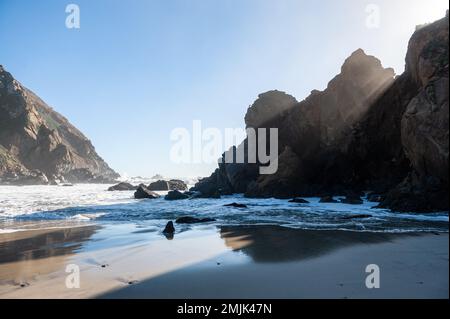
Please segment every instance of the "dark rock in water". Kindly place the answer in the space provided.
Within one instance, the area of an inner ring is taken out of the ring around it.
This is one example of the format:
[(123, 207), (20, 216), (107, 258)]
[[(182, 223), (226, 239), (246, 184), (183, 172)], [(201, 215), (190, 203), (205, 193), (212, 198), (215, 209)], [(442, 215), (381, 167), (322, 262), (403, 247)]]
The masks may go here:
[(134, 197), (137, 199), (155, 199), (160, 197), (159, 195), (147, 189), (145, 186), (141, 185), (137, 188), (137, 189), (135, 193), (134, 192)]
[(442, 188), (441, 182), (430, 177), (425, 182), (416, 174), (412, 173), (401, 183), (396, 187), (387, 193), (385, 197), (376, 208), (388, 208), (402, 212), (423, 212), (444, 211), (448, 211), (449, 199), (446, 187)]
[(163, 231), (164, 234), (171, 234), (175, 233), (175, 228), (172, 221), (169, 221), (166, 225)]
[(166, 181), (162, 180), (158, 180), (158, 181), (151, 183), (147, 188), (151, 191), (167, 191), (171, 188), (169, 188), (169, 183)]
[(139, 187), (133, 185), (129, 183), (123, 182), (120, 183), (115, 185), (108, 188), (108, 191), (126, 191), (135, 190)]
[(372, 193), (371, 193), (367, 195), (367, 199), (369, 202), (373, 202), (374, 203), (378, 202), (378, 203), (383, 201), (384, 196), (380, 194)]
[(181, 200), (188, 199), (189, 197), (189, 196), (184, 194), (177, 190), (173, 190), (175, 191), (169, 191), (169, 193), (165, 196), (165, 200)]
[(147, 188), (150, 190), (155, 191), (163, 191), (174, 190), (183, 191), (187, 189), (187, 186), (185, 182), (181, 180), (174, 179), (167, 181), (163, 180), (159, 180), (150, 184)]
[(172, 179), (168, 181), (169, 185), (169, 189), (172, 190), (184, 191), (188, 188), (186, 183), (184, 181), (175, 179)]
[(367, 214), (361, 214), (359, 215), (354, 215), (342, 217), (343, 220), (347, 220), (358, 219), (370, 218), (374, 216)]
[(243, 204), (233, 203), (229, 204), (223, 205), (226, 207), (243, 208), (247, 208), (247, 205)]
[(320, 201), (318, 202), (323, 203), (337, 203), (339, 202), (332, 197), (334, 196), (330, 196), (329, 195), (321, 197)]
[(176, 220), (176, 223), (181, 224), (188, 224), (203, 223), (212, 222), (216, 220), (212, 218), (198, 218), (187, 216), (183, 216), (185, 217), (181, 217)]
[(354, 205), (359, 205), (363, 204), (363, 201), (358, 195), (354, 194), (350, 194), (352, 195), (348, 195), (344, 198), (340, 200), (341, 202), (342, 203)]
[(292, 199), (288, 202), (293, 203), (301, 203), (305, 204), (310, 203), (310, 202), (304, 199), (300, 198), (296, 198)]

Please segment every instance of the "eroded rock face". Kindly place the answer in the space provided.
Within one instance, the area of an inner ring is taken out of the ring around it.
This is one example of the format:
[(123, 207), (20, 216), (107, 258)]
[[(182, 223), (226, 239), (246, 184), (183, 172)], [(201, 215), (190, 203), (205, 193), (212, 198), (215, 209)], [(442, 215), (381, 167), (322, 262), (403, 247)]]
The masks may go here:
[(401, 119), (401, 141), (405, 155), (410, 162), (412, 169), (401, 183), (388, 193), (385, 200), (379, 205), (383, 207), (392, 207), (400, 211), (422, 211), (449, 210), (448, 184), (449, 136), (449, 47), (448, 16), (443, 19), (416, 31), (409, 44), (405, 73), (417, 87), (416, 93), (410, 100), (405, 100), (406, 108)]
[[(24, 87), (0, 66), (0, 159), (5, 165), (0, 168), (0, 177), (2, 182), (20, 183), (22, 174), (26, 180), (31, 171), (38, 171), (48, 178), (55, 176), (63, 178), (69, 182), (78, 182), (78, 176), (84, 175), (90, 177), (80, 181), (85, 182), (103, 181), (109, 182), (120, 176), (110, 168), (97, 153), (89, 140), (65, 118), (53, 110), (31, 91)], [(8, 178), (8, 173), (17, 174), (18, 178), (12, 180)], [(81, 170), (86, 171), (80, 175)], [(70, 179), (75, 176), (74, 181)]]

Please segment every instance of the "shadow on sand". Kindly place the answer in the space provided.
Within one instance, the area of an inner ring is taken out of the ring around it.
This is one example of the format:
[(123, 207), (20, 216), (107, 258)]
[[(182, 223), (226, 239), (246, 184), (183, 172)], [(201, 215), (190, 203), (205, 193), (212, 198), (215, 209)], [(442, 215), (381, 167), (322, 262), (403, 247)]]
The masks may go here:
[[(233, 253), (242, 252), (251, 259), (250, 264), (260, 265), (257, 269), (265, 268), (268, 272), (248, 271), (244, 277), (238, 267), (244, 263), (226, 265), (230, 252), (218, 256), (211, 260), (205, 261), (148, 279), (126, 287), (100, 295), (98, 298), (207, 298), (224, 297), (223, 291), (246, 290), (244, 282), (263, 282), (266, 275), (274, 271), (273, 263), (291, 264), (290, 262), (315, 258), (347, 246), (365, 244), (375, 244), (390, 241), (401, 236), (412, 236), (410, 235), (397, 235), (377, 233), (364, 233), (337, 231), (316, 231), (298, 230), (275, 226), (221, 226), (220, 231), (220, 236)], [(236, 291), (235, 295), (246, 295)], [(244, 264), (249, 264), (249, 260), (245, 260)], [(224, 260), (219, 264), (217, 260)]]

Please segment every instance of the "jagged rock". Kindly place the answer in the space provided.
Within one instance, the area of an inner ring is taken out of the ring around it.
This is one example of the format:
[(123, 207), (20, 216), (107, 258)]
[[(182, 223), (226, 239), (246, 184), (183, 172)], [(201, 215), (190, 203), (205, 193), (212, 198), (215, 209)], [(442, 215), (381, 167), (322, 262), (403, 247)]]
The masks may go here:
[(108, 188), (108, 191), (125, 191), (136, 190), (137, 188), (137, 186), (135, 186), (129, 183), (125, 182), (122, 182)]
[(339, 202), (332, 197), (334, 196), (327, 196), (329, 195), (321, 197), (319, 202), (322, 203), (337, 203)]
[[(346, 60), (341, 69), (341, 73), (332, 80), (324, 91), (313, 91), (309, 97), (298, 103), (291, 97), (281, 92), (269, 92), (260, 96), (249, 110), (247, 117), (247, 127), (277, 128), (279, 137), (278, 172), (270, 175), (259, 175), (259, 164), (219, 164), (218, 170), (210, 177), (196, 184), (195, 190), (209, 193), (221, 190), (228, 193), (243, 192), (248, 197), (276, 197), (291, 198), (300, 194), (304, 196), (315, 196), (340, 188), (351, 182), (348, 177), (349, 163), (343, 154), (350, 140), (353, 127), (366, 113), (372, 101), (382, 93), (394, 80), (394, 70), (383, 68), (379, 60), (374, 57), (366, 55), (362, 50), (357, 50)], [(229, 174), (231, 170), (239, 172), (237, 174)], [(257, 114), (263, 114), (258, 122)], [(275, 99), (266, 97), (276, 95)], [(272, 110), (274, 116), (268, 114)]]
[(146, 187), (144, 185), (140, 185), (134, 194), (135, 199), (155, 199), (160, 197), (159, 195), (151, 191)]
[(310, 203), (310, 202), (304, 199), (300, 198), (295, 198), (288, 201), (291, 203), (299, 203), (306, 204)]
[[(366, 164), (367, 169), (374, 176), (385, 179), (385, 186), (378, 190), (386, 194), (378, 207), (389, 208), (397, 211), (418, 212), (449, 211), (448, 174), (449, 107), (448, 98), (448, 17), (436, 22), (421, 28), (414, 33), (409, 43), (405, 71), (383, 97), (373, 105), (371, 114), (365, 121), (356, 145), (363, 156), (353, 160)], [(365, 176), (356, 171), (362, 178), (370, 181), (370, 175)]]
[(188, 199), (189, 197), (189, 196), (182, 193), (179, 191), (175, 190), (173, 191), (169, 191), (167, 195), (163, 198), (166, 200), (171, 200), (169, 201), (177, 200), (181, 200)]
[[(47, 176), (64, 176), (70, 182), (97, 182), (101, 177), (109, 181), (116, 179), (120, 176), (110, 168), (96, 152), (90, 141), (64, 117), (45, 104), (39, 97), (19, 83), (0, 65), (0, 165), (0, 178), (2, 182), (7, 178), (8, 173), (14, 173), (24, 177), (23, 183), (43, 183), (41, 178), (33, 182), (34, 171)], [(90, 174), (77, 175), (78, 170), (84, 170)], [(22, 183), (19, 177), (14, 183)], [(75, 180), (69, 180), (74, 175), (76, 176)], [(80, 180), (80, 176), (89, 178)]]
[(242, 208), (247, 208), (247, 205), (243, 204), (235, 203), (230, 203), (232, 204), (227, 204), (223, 206), (227, 207)]
[(212, 218), (198, 218), (187, 216), (183, 216), (185, 217), (181, 217), (176, 220), (176, 223), (181, 224), (188, 224), (203, 223), (212, 222), (216, 220)]

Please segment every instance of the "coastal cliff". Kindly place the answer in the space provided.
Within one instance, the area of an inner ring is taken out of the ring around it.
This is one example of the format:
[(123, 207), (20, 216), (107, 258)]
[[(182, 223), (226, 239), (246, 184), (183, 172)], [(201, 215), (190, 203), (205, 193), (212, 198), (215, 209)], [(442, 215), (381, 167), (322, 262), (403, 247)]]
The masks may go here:
[(0, 183), (7, 184), (45, 184), (59, 182), (110, 182), (119, 177), (96, 152), (91, 142), (65, 118), (51, 108), (35, 94), (23, 86), (8, 72), (0, 65)]
[[(357, 194), (367, 190), (376, 195), (379, 206), (401, 211), (425, 211), (448, 210), (448, 43), (448, 16), (440, 20), (416, 30), (409, 43), (404, 74), (395, 77), (393, 70), (382, 66), (379, 60), (360, 49), (354, 52), (344, 63), (339, 74), (332, 80), (324, 91), (313, 91), (305, 100), (298, 102), (291, 96), (281, 91), (272, 91), (262, 94), (248, 110), (245, 118), (247, 127), (262, 128), (279, 128), (279, 145), (278, 171), (271, 175), (259, 175), (258, 164), (221, 164), (210, 177), (200, 180), (193, 189), (207, 196), (244, 192), (247, 197), (279, 197), (341, 195)], [(239, 147), (245, 147), (246, 141)]]

